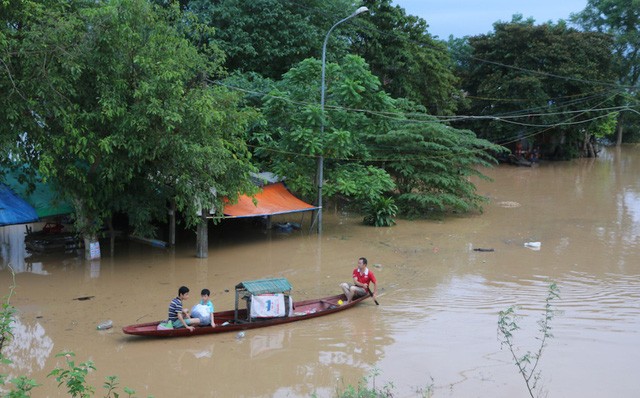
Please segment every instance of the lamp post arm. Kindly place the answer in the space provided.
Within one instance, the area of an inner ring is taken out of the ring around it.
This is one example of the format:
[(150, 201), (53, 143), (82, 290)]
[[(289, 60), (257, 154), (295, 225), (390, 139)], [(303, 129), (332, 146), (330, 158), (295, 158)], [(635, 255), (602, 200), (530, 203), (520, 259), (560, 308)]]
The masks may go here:
[[(325, 93), (325, 76), (326, 54), (326, 49), (329, 38), (331, 33), (337, 26), (358, 15), (363, 12), (369, 11), (366, 7), (361, 7), (352, 14), (345, 18), (335, 23), (329, 30), (326, 35), (323, 43), (322, 52), (322, 62), (321, 85), (321, 107), (322, 113), (324, 113)], [(323, 125), (320, 129), (322, 130)]]

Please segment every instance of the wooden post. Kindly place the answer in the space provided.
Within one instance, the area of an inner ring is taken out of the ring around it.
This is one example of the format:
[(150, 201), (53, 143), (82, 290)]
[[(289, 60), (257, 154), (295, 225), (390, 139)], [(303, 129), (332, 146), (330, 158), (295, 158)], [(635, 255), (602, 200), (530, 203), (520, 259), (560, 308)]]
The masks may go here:
[(201, 258), (208, 258), (208, 220), (204, 211), (201, 216), (201, 220), (197, 227), (197, 240), (196, 257)]
[(176, 207), (175, 200), (171, 200), (171, 207), (169, 211), (169, 245), (173, 247), (174, 245), (175, 247), (175, 226), (176, 228), (175, 219), (175, 213)]
[(115, 231), (113, 227), (112, 216), (107, 220), (107, 221), (110, 237), (110, 256), (114, 258), (115, 250)]

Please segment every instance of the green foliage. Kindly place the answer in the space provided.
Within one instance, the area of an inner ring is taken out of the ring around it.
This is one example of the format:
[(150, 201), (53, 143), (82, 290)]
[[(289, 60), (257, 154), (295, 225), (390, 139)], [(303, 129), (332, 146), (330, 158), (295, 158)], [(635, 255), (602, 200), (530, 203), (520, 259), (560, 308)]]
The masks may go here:
[(625, 94), (618, 99), (618, 104), (628, 108), (620, 114), (618, 120), (618, 132), (617, 143), (624, 141), (631, 142), (639, 140), (632, 135), (638, 135), (638, 88), (640, 84), (640, 33), (640, 8), (638, 2), (634, 0), (589, 0), (584, 10), (571, 16), (571, 21), (588, 31), (592, 31), (609, 34), (613, 39), (613, 49), (612, 49), (614, 68), (621, 91)]
[(90, 370), (95, 370), (95, 368), (92, 361), (83, 362), (77, 365), (72, 359), (76, 354), (69, 352), (64, 352), (56, 355), (56, 357), (65, 357), (68, 369), (56, 368), (50, 372), (49, 377), (54, 376), (58, 383), (58, 387), (64, 384), (71, 397), (75, 397), (84, 398), (92, 396), (94, 392), (94, 388), (87, 384), (86, 378)]
[(511, 23), (494, 23), (494, 32), (469, 38), (469, 44), (473, 50), (470, 58), (464, 51), (458, 53), (463, 86), (470, 96), (470, 106), (462, 111), (476, 116), (457, 126), (470, 128), (480, 136), (501, 144), (513, 144), (519, 140), (537, 143), (546, 155), (551, 156), (562, 143), (570, 142), (572, 147), (563, 148), (569, 151), (577, 150), (585, 138), (585, 132), (595, 134), (608, 128), (607, 118), (616, 111), (611, 109), (619, 92), (614, 86), (614, 71), (611, 57), (612, 39), (607, 35), (570, 29), (564, 23), (535, 25), (532, 20), (524, 21), (517, 15)]
[(589, 0), (584, 10), (571, 16), (571, 20), (586, 30), (610, 34), (614, 40), (614, 49), (616, 67), (621, 85), (636, 86), (640, 79), (640, 70), (638, 66), (640, 59), (640, 17), (640, 8), (635, 0)]
[(253, 170), (244, 140), (245, 130), (255, 117), (255, 112), (240, 105), (238, 95), (220, 87), (209, 87), (207, 79), (220, 73), (223, 59), (212, 44), (196, 47), (191, 41), (199, 27), (189, 18), (184, 18), (176, 6), (161, 8), (143, 0), (110, 0), (102, 2), (74, 2), (72, 6), (32, 7), (27, 0), (3, 22), (4, 43), (3, 54), (9, 54), (0, 79), (0, 118), (10, 121), (0, 125), (0, 142), (11, 144), (2, 149), (12, 155), (0, 160), (10, 167), (19, 167), (27, 179), (39, 174), (45, 179), (55, 181), (66, 199), (75, 205), (77, 228), (90, 239), (114, 211), (125, 212), (136, 230), (149, 231), (153, 220), (166, 218), (166, 204), (172, 200), (185, 216), (187, 225), (197, 225), (199, 208), (221, 208), (224, 195), (234, 200), (241, 193), (253, 191), (248, 174)]
[[(6, 345), (10, 342), (13, 337), (13, 332), (12, 334), (14, 320), (16, 309), (11, 304), (11, 299), (16, 285), (15, 280), (15, 274), (11, 266), (8, 267), (11, 272), (12, 282), (9, 288), (9, 293), (6, 297), (0, 308), (0, 363), (5, 365), (12, 362), (3, 355), (3, 351)], [(0, 374), (0, 386), (5, 381), (5, 375)]]
[[(376, 386), (376, 377), (380, 375), (379, 369), (374, 368), (370, 373), (370, 374), (364, 377), (358, 382), (357, 386), (349, 385), (341, 387), (336, 387), (335, 393), (335, 397), (340, 398), (390, 398), (395, 396), (394, 391), (395, 387), (392, 382), (387, 383), (381, 388)], [(432, 378), (430, 384), (423, 388), (417, 388), (415, 392), (419, 397), (428, 398), (433, 395), (433, 380)], [(315, 393), (311, 397), (318, 397)]]
[(7, 393), (4, 397), (11, 398), (23, 398), (31, 396), (31, 391), (35, 388), (39, 386), (35, 380), (27, 378), (26, 376), (20, 376), (9, 381), (16, 387)]
[[(119, 398), (121, 396), (117, 392), (119, 385), (117, 376), (107, 376), (103, 385), (103, 388), (107, 390), (105, 397)], [(127, 397), (131, 398), (135, 398), (135, 390), (128, 387), (124, 387), (123, 390)]]
[(10, 342), (13, 337), (12, 332), (12, 326), (13, 320), (15, 313), (15, 308), (10, 304), (7, 298), (7, 302), (3, 303), (0, 312), (0, 359), (4, 359), (1, 355), (1, 353), (6, 344)]
[(327, 198), (338, 197), (353, 199), (359, 202), (380, 196), (394, 188), (393, 181), (384, 170), (366, 162), (369, 152), (366, 143), (367, 132), (382, 126), (379, 120), (362, 113), (349, 110), (355, 108), (378, 109), (391, 109), (393, 101), (380, 90), (379, 81), (370, 73), (364, 60), (356, 56), (346, 56), (341, 65), (331, 63), (326, 66), (327, 76), (324, 134), (319, 133), (322, 121), (322, 114), (319, 107), (320, 81), (321, 63), (313, 59), (306, 59), (286, 73), (281, 81), (272, 83), (275, 88), (264, 98), (263, 113), (266, 123), (256, 127), (252, 133), (251, 142), (255, 147), (254, 159), (259, 162), (260, 168), (271, 170), (280, 175), (287, 176), (287, 181), (292, 190), (308, 198), (314, 197), (316, 183), (312, 177), (316, 173), (317, 158), (321, 153), (325, 158), (324, 177), (324, 191)]
[(395, 218), (398, 211), (398, 208), (392, 198), (378, 197), (380, 198), (373, 199), (365, 203), (363, 210), (365, 215), (364, 220), (364, 224), (371, 225), (378, 227), (386, 227), (395, 225)]
[[(380, 375), (379, 369), (373, 369), (369, 375), (364, 377), (359, 381), (357, 386), (349, 385), (341, 389), (336, 388), (336, 397), (341, 398), (373, 398), (392, 397), (394, 388), (393, 383), (386, 384), (381, 388), (376, 387), (376, 377)], [(368, 386), (370, 382), (372, 386)]]
[[(64, 357), (66, 362), (66, 368), (57, 367), (49, 373), (49, 377), (53, 376), (58, 383), (58, 388), (64, 384), (71, 397), (80, 398), (90, 397), (94, 395), (95, 388), (89, 384), (86, 379), (89, 372), (96, 369), (92, 361), (83, 362), (78, 364), (72, 359), (76, 355), (72, 352), (64, 352), (56, 355), (56, 357)], [(117, 376), (106, 376), (103, 387), (106, 391), (105, 398), (119, 398), (120, 394), (117, 392), (119, 385)], [(122, 391), (130, 398), (135, 398), (135, 391), (125, 386)]]
[(457, 78), (453, 75), (451, 58), (445, 44), (428, 34), (428, 24), (424, 19), (407, 14), (403, 8), (397, 5), (392, 6), (392, 0), (367, 0), (362, 3), (370, 9), (367, 16), (358, 20), (357, 24), (363, 27), (354, 42), (353, 51), (364, 58), (370, 66), (372, 73), (380, 79), (384, 91), (394, 98), (406, 98), (425, 106), (431, 114), (451, 114), (456, 110), (459, 94)]
[(413, 121), (397, 121), (392, 129), (383, 134), (373, 135), (371, 139), (378, 158), (384, 159), (385, 168), (393, 177), (397, 187), (397, 203), (403, 214), (414, 217), (424, 217), (435, 213), (480, 211), (485, 199), (476, 193), (476, 187), (468, 180), (471, 175), (485, 178), (478, 170), (478, 166), (489, 167), (496, 163), (492, 154), (501, 153), (504, 149), (485, 140), (477, 138), (473, 132), (466, 130), (458, 130), (445, 125), (427, 115), (418, 113), (419, 108), (411, 108), (410, 104), (404, 104), (405, 109), (412, 110)]
[[(356, 56), (346, 56), (340, 65), (330, 63), (326, 65), (327, 84), (324, 129), (321, 135), (322, 115), (318, 107), (320, 63), (312, 59), (305, 60), (289, 71), (281, 81), (273, 82), (274, 89), (264, 98), (263, 113), (266, 122), (252, 130), (251, 143), (256, 146), (254, 159), (260, 162), (260, 167), (288, 177), (288, 184), (295, 191), (310, 199), (315, 194), (315, 182), (311, 177), (315, 174), (318, 155), (324, 155), (324, 194), (327, 198), (349, 200), (357, 206), (366, 206), (367, 222), (373, 225), (390, 225), (396, 212), (395, 203), (399, 205), (401, 213), (414, 216), (436, 211), (472, 211), (481, 209), (482, 199), (467, 178), (471, 175), (478, 175), (477, 166), (489, 166), (495, 163), (491, 153), (499, 153), (503, 148), (477, 138), (472, 132), (454, 129), (439, 122), (425, 113), (425, 108), (405, 99), (393, 99), (381, 89), (380, 81), (371, 73), (363, 59)], [(388, 207), (384, 198), (394, 196), (394, 207)]]
[(537, 369), (543, 350), (547, 344), (547, 340), (553, 337), (551, 323), (556, 313), (552, 305), (552, 301), (559, 298), (559, 289), (554, 282), (549, 287), (542, 318), (538, 322), (540, 337), (538, 337), (539, 345), (535, 352), (528, 351), (522, 355), (518, 354), (518, 349), (514, 341), (514, 333), (520, 329), (519, 323), (519, 317), (516, 313), (516, 307), (512, 306), (499, 313), (498, 330), (501, 343), (501, 347), (507, 347), (517, 368), (525, 383), (530, 396), (534, 398), (534, 392), (540, 379), (541, 371)]
[[(256, 72), (266, 77), (279, 78), (295, 64), (307, 58), (319, 55), (325, 34), (334, 22), (333, 16), (349, 15), (353, 10), (353, 3), (342, 0), (308, 0), (303, 3), (279, 0), (256, 0), (252, 1), (234, 0), (209, 1), (205, 0), (190, 0), (186, 10), (195, 14), (201, 22), (214, 28), (215, 32), (213, 38), (226, 54), (226, 67), (231, 71)], [(331, 45), (331, 52), (343, 54), (348, 44), (348, 39), (341, 38)], [(348, 27), (342, 27), (338, 33), (348, 31)]]

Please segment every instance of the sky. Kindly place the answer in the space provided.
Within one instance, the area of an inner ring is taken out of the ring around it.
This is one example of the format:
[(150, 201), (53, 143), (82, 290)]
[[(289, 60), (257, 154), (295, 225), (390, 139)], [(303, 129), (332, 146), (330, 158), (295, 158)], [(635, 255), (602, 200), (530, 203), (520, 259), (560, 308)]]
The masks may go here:
[(487, 33), (493, 31), (493, 23), (500, 20), (506, 22), (511, 21), (513, 14), (522, 14), (524, 18), (533, 17), (536, 23), (540, 24), (550, 20), (556, 22), (560, 19), (568, 19), (570, 14), (582, 11), (587, 4), (587, 0), (393, 0), (393, 5), (398, 5), (405, 9), (408, 14), (418, 16), (426, 20), (429, 25), (428, 33), (445, 40), (451, 35), (455, 37), (472, 36)]

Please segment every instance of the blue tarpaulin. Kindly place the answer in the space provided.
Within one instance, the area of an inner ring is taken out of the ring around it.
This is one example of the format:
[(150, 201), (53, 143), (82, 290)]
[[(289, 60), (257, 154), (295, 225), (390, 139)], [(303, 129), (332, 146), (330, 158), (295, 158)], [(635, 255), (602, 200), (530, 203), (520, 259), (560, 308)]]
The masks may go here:
[(24, 224), (34, 222), (38, 220), (38, 216), (34, 208), (25, 201), (17, 196), (6, 184), (0, 184), (0, 226), (19, 224)]
[(27, 185), (19, 182), (16, 172), (7, 172), (5, 176), (6, 183), (13, 191), (17, 195), (22, 198), (35, 209), (38, 217), (43, 218), (72, 213), (73, 209), (71, 205), (58, 197), (56, 190), (53, 184), (49, 182), (45, 183), (38, 179), (35, 183), (35, 190), (29, 191)]

